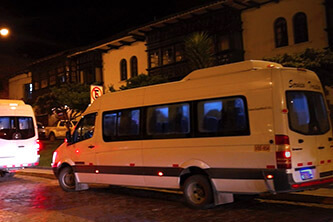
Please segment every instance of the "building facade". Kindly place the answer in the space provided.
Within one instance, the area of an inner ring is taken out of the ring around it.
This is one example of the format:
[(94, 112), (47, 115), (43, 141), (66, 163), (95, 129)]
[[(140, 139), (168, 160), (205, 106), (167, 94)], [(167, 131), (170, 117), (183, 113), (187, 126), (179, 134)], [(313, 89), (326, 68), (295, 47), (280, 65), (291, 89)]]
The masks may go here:
[[(185, 53), (184, 43), (190, 34), (197, 32), (206, 32), (212, 39), (214, 44), (213, 48), (216, 65), (251, 59), (262, 59), (286, 53), (300, 52), (308, 48), (322, 49), (327, 48), (332, 48), (333, 40), (333, 1), (327, 0), (221, 0), (161, 19), (125, 32), (117, 34), (107, 39), (88, 46), (60, 53), (38, 60), (28, 67), (33, 88), (32, 101), (53, 87), (66, 83), (73, 83), (98, 84), (103, 85), (106, 93), (111, 85), (115, 90), (126, 84), (126, 80), (139, 74), (156, 75), (161, 75), (171, 80), (181, 79), (191, 71)], [(10, 88), (14, 89), (16, 83), (20, 77), (10, 82)], [(13, 96), (20, 97), (12, 92)]]
[(8, 93), (9, 91), (9, 98), (12, 99), (22, 100), (26, 102), (31, 104), (32, 100), (32, 93), (33, 89), (31, 76), (32, 76), (31, 72), (24, 72), (9, 78), (8, 83), (9, 81), (8, 87), (9, 85)]
[[(275, 56), (279, 54), (290, 53), (295, 53), (303, 51), (307, 48), (322, 49), (332, 47), (332, 19), (333, 14), (332, 5), (332, 1), (316, 0), (282, 0), (263, 5), (259, 8), (253, 8), (243, 11), (241, 15), (243, 24), (244, 59), (261, 59)], [(327, 15), (326, 12), (332, 12)]]

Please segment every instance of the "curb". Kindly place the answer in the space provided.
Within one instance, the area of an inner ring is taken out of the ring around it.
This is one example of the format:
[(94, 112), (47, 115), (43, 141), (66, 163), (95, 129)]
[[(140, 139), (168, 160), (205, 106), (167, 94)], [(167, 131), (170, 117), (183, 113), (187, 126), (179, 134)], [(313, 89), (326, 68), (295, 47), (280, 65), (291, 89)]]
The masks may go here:
[(57, 179), (54, 174), (45, 173), (39, 172), (31, 172), (17, 171), (16, 174), (23, 175), (38, 177), (40, 177), (50, 179)]
[(333, 205), (333, 197), (321, 196), (308, 195), (300, 193), (299, 194), (287, 193), (281, 193), (283, 194), (269, 195), (261, 195), (258, 199), (267, 200), (288, 201), (299, 202), (307, 203), (324, 204), (329, 205)]

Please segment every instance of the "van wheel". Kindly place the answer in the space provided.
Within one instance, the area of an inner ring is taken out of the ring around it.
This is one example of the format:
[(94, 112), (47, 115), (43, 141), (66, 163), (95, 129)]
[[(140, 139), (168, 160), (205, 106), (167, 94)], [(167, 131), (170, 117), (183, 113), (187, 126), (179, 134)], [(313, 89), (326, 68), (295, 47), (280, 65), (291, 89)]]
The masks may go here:
[(75, 187), (76, 185), (75, 177), (74, 173), (71, 167), (66, 167), (62, 169), (59, 174), (58, 180), (61, 187), (64, 191), (71, 192), (75, 191)]
[(50, 133), (49, 138), (50, 142), (51, 140), (52, 142), (56, 140), (56, 137), (54, 133), (52, 133), (54, 132)]
[(193, 175), (195, 176), (190, 176), (185, 182), (183, 191), (186, 202), (191, 208), (200, 209), (205, 209), (209, 208), (213, 206), (213, 193), (210, 182), (208, 180), (204, 175)]

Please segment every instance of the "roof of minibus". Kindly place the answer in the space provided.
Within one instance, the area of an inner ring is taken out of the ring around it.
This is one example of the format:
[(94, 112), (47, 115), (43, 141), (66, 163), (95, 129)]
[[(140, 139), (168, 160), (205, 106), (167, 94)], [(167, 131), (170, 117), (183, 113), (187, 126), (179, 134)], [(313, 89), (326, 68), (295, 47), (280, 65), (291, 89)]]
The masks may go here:
[(280, 68), (284, 67), (280, 64), (272, 62), (267, 61), (255, 60), (249, 60), (247, 61), (239, 62), (220, 66), (216, 66), (208, 68), (193, 71), (185, 77), (184, 77), (182, 81), (192, 80), (205, 78), (217, 75), (229, 74), (232, 73), (239, 72), (256, 69), (275, 68)]
[[(148, 86), (114, 92), (105, 94), (94, 101), (86, 110), (83, 115), (87, 113), (97, 112), (101, 105), (106, 106), (108, 105), (104, 101), (112, 101), (113, 104), (117, 104), (119, 109), (126, 108), (119, 104), (124, 104), (124, 98), (126, 98), (126, 106), (129, 107), (134, 107), (141, 103), (143, 104), (144, 96), (146, 90), (155, 89), (157, 87), (161, 87), (163, 88), (170, 84), (171, 85), (176, 85), (192, 80), (204, 79), (209, 77), (225, 75), (227, 74), (243, 72), (251, 70), (262, 69), (282, 68), (284, 67), (280, 64), (272, 62), (256, 60), (250, 60), (246, 61), (224, 65), (207, 68), (193, 71), (181, 80), (176, 82), (172, 82), (155, 85)], [(121, 94), (123, 96), (117, 96)]]
[(23, 105), (27, 105), (23, 102), (25, 101), (19, 100), (14, 100), (0, 99), (0, 104), (1, 106), (16, 105), (14, 106)]

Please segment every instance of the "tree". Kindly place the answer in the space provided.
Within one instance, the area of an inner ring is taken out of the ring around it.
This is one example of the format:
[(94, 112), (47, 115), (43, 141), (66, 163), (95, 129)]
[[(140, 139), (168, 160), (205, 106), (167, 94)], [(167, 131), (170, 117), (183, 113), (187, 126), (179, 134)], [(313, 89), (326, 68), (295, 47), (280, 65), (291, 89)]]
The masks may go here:
[[(167, 78), (162, 77), (164, 76), (151, 76), (143, 74), (140, 74), (140, 75), (133, 77), (127, 80), (126, 81), (126, 85), (123, 85), (118, 89), (123, 90), (135, 88), (151, 85), (153, 85), (163, 83), (168, 81)], [(110, 86), (109, 89), (110, 92), (113, 92), (118, 91), (113, 88), (113, 86)]]
[(215, 65), (214, 52), (214, 46), (212, 38), (206, 33), (204, 32), (195, 32), (185, 39), (185, 55), (188, 60), (189, 67), (193, 70), (200, 69), (210, 67)]
[[(36, 101), (35, 105), (38, 106), (41, 113), (46, 113), (51, 114), (56, 113), (61, 115), (65, 120), (70, 121), (76, 118), (81, 115), (86, 108), (90, 102), (90, 89), (88, 85), (78, 83), (76, 84), (64, 84), (59, 87), (54, 87), (50, 89), (50, 92), (38, 97)], [(67, 125), (68, 131), (69, 129), (69, 125)]]
[(290, 67), (305, 68), (316, 72), (321, 81), (323, 85), (332, 86), (333, 84), (333, 52), (328, 49), (326, 50), (317, 50), (309, 48), (304, 51), (299, 53), (278, 55), (277, 57), (265, 58), (263, 59), (266, 60), (276, 62), (282, 64), (283, 66)]

